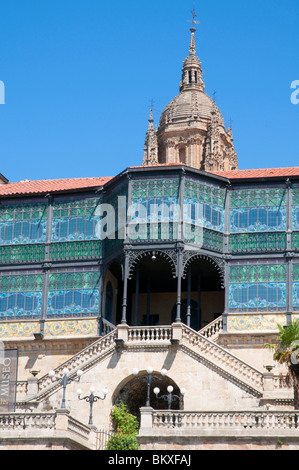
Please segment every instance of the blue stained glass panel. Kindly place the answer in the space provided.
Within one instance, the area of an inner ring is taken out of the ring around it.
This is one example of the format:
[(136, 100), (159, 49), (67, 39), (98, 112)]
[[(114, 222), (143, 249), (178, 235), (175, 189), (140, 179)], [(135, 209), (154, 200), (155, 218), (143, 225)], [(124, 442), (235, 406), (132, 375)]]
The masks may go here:
[(74, 289), (72, 290), (68, 290), (50, 291), (48, 295), (48, 307), (47, 316), (50, 317), (54, 316), (63, 317), (96, 316), (98, 312), (98, 303), (99, 293), (98, 289)]
[(10, 292), (8, 293), (0, 293), (0, 317), (4, 317), (10, 319), (23, 317), (29, 318), (36, 317), (40, 316), (41, 312), (42, 296), (42, 292), (31, 292), (33, 293), (25, 292)]
[(38, 243), (45, 242), (46, 236), (46, 221), (27, 221), (20, 221), (0, 223), (0, 244), (4, 245), (32, 243)]
[(97, 224), (100, 223), (100, 217), (79, 216), (77, 217), (73, 217), (57, 219), (53, 219), (52, 230), (52, 241), (65, 241), (88, 240), (93, 240), (98, 238), (97, 233)]
[(233, 209), (231, 212), (230, 222), (231, 228), (231, 233), (261, 232), (278, 231), (284, 231), (286, 228), (286, 209), (283, 207), (265, 207), (249, 208), (243, 208)]
[(267, 311), (274, 311), (286, 309), (286, 283), (245, 283), (243, 284), (231, 284), (229, 288), (229, 308), (230, 312), (237, 311), (241, 312), (258, 310)]
[(293, 282), (292, 296), (293, 302), (293, 307), (295, 311), (298, 311), (299, 309), (299, 282)]
[(224, 228), (224, 212), (222, 208), (191, 198), (185, 198), (184, 203), (184, 222), (197, 226), (199, 226), (223, 232)]
[(175, 197), (154, 197), (150, 198), (136, 198), (132, 200), (131, 213), (131, 221), (135, 224), (139, 223), (158, 222), (174, 222), (178, 221), (178, 199)]
[(295, 230), (299, 230), (299, 206), (294, 206), (293, 209), (292, 220), (293, 218), (293, 229)]

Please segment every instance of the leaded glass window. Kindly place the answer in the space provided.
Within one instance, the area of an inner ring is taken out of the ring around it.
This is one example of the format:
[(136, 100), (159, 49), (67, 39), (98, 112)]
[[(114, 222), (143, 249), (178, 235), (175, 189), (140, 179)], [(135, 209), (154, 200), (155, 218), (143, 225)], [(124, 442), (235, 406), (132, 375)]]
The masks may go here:
[(130, 226), (129, 228), (130, 238), (134, 240), (157, 240), (161, 239), (165, 240), (177, 238), (177, 224), (179, 220), (178, 194), (179, 192), (179, 180), (174, 178), (162, 178), (153, 180), (152, 179), (132, 181), (132, 203), (130, 213)]
[(98, 270), (74, 270), (62, 272), (49, 273), (49, 287), (47, 307), (47, 318), (53, 318), (95, 316), (98, 314), (99, 304), (99, 281), (100, 275)]
[(272, 311), (284, 311), (286, 308), (286, 283), (287, 275), (286, 264), (261, 264), (257, 265), (234, 265), (230, 267), (229, 304), (229, 312), (235, 312)]
[(241, 252), (245, 253), (248, 252), (271, 251), (284, 251), (286, 248), (286, 234), (279, 232), (268, 232), (264, 233), (263, 232), (259, 233), (246, 233), (230, 234), (230, 250), (234, 252)]
[(98, 207), (102, 200), (98, 198), (89, 198), (91, 199), (86, 199), (63, 202), (54, 202), (53, 207), (52, 236), (52, 242), (84, 240), (94, 240), (99, 238), (99, 226), (101, 218), (97, 213)]
[(35, 243), (42, 243), (46, 241), (47, 211), (47, 205), (41, 204), (26, 204), (22, 205), (0, 206), (0, 245), (28, 244)]
[(293, 249), (298, 250), (299, 250), (299, 189), (298, 187), (294, 187), (292, 191), (293, 191), (293, 200), (292, 215), (293, 231), (294, 229), (293, 236)]
[(34, 319), (39, 318), (41, 314), (42, 302), (43, 278), (43, 274), (26, 274), (20, 275), (2, 274), (0, 277), (0, 316), (1, 320), (18, 319)]
[(292, 289), (293, 309), (295, 311), (299, 311), (299, 263), (294, 263), (293, 268), (293, 278)]
[(224, 231), (224, 216), (225, 194), (225, 189), (186, 179), (185, 184), (184, 213), (184, 223), (206, 228), (222, 232)]
[(286, 189), (271, 188), (257, 189), (250, 189), (234, 190), (231, 191), (230, 204), (231, 208), (230, 217), (230, 227), (231, 233), (262, 232), (273, 232), (286, 230)]

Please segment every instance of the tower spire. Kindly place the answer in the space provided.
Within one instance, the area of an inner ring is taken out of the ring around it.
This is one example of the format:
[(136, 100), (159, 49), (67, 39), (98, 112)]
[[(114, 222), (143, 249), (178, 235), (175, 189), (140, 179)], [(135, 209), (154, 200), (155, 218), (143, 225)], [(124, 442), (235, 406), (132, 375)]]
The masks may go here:
[(194, 7), (193, 10), (191, 12), (193, 18), (192, 20), (188, 20), (192, 23), (192, 27), (190, 28), (191, 36), (189, 51), (190, 56), (191, 55), (195, 55), (196, 54), (195, 37), (194, 32), (195, 34), (196, 30), (195, 25), (200, 23), (194, 19), (197, 17), (195, 11)]
[(182, 75), (182, 79), (180, 85), (180, 92), (190, 89), (190, 88), (199, 90), (204, 92), (205, 88), (202, 76), (202, 72), (201, 63), (199, 59), (196, 55), (195, 33), (196, 31), (195, 25), (200, 23), (194, 19), (197, 17), (194, 8), (191, 12), (193, 19), (188, 21), (192, 23), (192, 27), (190, 28), (191, 36), (189, 50), (189, 56), (185, 59), (183, 67)]
[(145, 141), (144, 148), (144, 152), (143, 165), (149, 165), (158, 163), (158, 151), (157, 130), (155, 126), (154, 127), (154, 122), (152, 108), (150, 110), (149, 123)]

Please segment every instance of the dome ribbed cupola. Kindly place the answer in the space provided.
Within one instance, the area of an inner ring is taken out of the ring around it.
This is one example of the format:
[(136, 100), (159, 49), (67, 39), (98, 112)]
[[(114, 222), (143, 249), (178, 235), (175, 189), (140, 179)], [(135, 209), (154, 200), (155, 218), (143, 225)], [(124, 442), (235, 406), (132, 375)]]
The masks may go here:
[[(158, 162), (163, 164), (168, 163), (181, 163), (205, 171), (217, 171), (237, 169), (238, 165), (236, 153), (234, 147), (231, 127), (226, 130), (223, 117), (214, 100), (205, 93), (201, 62), (196, 53), (194, 18), (195, 14), (193, 10), (193, 26), (190, 30), (191, 36), (188, 56), (183, 63), (182, 76), (179, 88), (179, 93), (164, 109), (161, 115), (157, 132), (158, 154)], [(143, 165), (149, 164), (149, 159), (144, 159)]]

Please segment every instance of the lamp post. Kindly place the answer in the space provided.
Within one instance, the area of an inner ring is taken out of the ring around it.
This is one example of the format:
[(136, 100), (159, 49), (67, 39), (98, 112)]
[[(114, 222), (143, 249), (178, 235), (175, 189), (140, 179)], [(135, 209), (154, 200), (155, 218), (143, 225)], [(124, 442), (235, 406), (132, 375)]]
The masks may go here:
[(93, 408), (93, 404), (99, 400), (104, 400), (106, 397), (108, 393), (108, 391), (107, 389), (103, 389), (103, 397), (93, 395), (95, 390), (92, 386), (90, 389), (90, 395), (84, 397), (80, 397), (81, 393), (82, 395), (82, 390), (78, 389), (77, 392), (79, 401), (80, 400), (84, 400), (90, 404), (90, 408), (89, 423), (87, 424), (92, 425), (93, 423), (93, 417), (92, 412)]
[[(147, 372), (146, 383), (147, 381), (147, 390), (146, 407), (150, 407), (150, 391), (151, 383), (153, 378), (152, 371), (153, 373), (153, 368), (149, 366), (146, 370)], [(136, 367), (132, 372), (135, 377), (137, 377), (139, 373), (139, 371)], [(166, 368), (161, 370), (161, 374), (164, 378), (166, 376), (167, 372)], [(154, 378), (159, 379), (160, 379), (160, 377), (154, 376)]]
[(178, 399), (179, 401), (185, 395), (186, 391), (183, 387), (180, 391), (181, 395), (180, 396), (172, 394), (173, 390), (173, 388), (170, 384), (167, 388), (167, 390), (168, 394), (163, 395), (159, 397), (158, 394), (160, 393), (160, 389), (157, 387), (153, 390), (155, 394), (157, 399), (162, 399), (168, 402), (168, 410), (172, 409), (171, 408), (172, 402)]
[(49, 377), (51, 378), (52, 382), (55, 381), (59, 382), (62, 385), (63, 389), (63, 396), (61, 406), (62, 409), (65, 409), (65, 405), (66, 401), (65, 400), (66, 388), (68, 384), (74, 381), (80, 381), (80, 377), (82, 376), (83, 372), (80, 370), (77, 371), (77, 377), (73, 378), (69, 377), (69, 370), (65, 367), (62, 372), (63, 372), (63, 377), (59, 378), (55, 377), (55, 373), (52, 369), (49, 373)]

